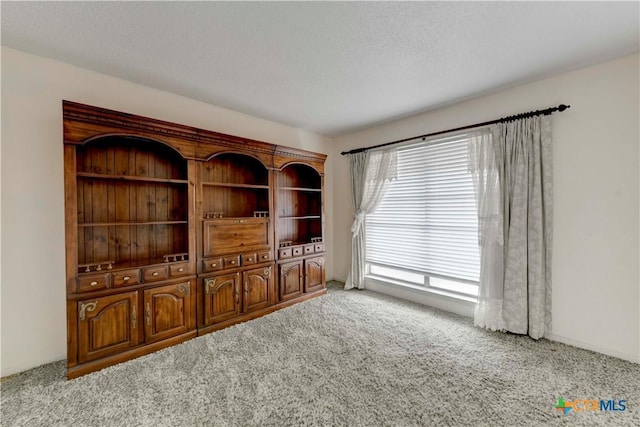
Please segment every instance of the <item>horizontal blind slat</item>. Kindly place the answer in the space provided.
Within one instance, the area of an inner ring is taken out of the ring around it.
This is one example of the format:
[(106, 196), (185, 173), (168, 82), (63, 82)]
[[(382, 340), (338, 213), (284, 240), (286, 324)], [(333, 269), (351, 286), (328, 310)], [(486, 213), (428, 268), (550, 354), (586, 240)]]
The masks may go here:
[(466, 135), (462, 134), (401, 147), (398, 151), (397, 179), (389, 183), (387, 191), (377, 209), (366, 217), (366, 257), (369, 262), (478, 282), (480, 268), (477, 229), (477, 213), (473, 182), (468, 170), (467, 161), (468, 141)]

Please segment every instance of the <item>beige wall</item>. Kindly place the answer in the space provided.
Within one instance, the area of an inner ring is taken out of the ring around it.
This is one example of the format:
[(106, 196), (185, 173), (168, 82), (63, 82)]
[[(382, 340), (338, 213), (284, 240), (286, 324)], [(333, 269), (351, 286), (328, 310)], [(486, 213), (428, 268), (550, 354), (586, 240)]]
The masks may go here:
[[(339, 155), (340, 151), (371, 145), (488, 120), (516, 113), (568, 103), (572, 108), (554, 116), (554, 158), (553, 327), (553, 339), (640, 362), (639, 191), (639, 87), (638, 54), (625, 58), (480, 97), (440, 109), (335, 138), (334, 182), (348, 182), (348, 158)], [(350, 254), (349, 228), (352, 218), (349, 186), (343, 185), (334, 188), (334, 206), (335, 278), (346, 279)]]
[[(62, 147), (62, 99), (70, 100), (215, 131), (328, 154), (331, 140), (322, 136), (117, 79), (87, 70), (2, 47), (2, 77), (1, 242), (2, 246), (1, 273), (1, 372), (2, 376), (66, 357), (63, 166)], [(326, 231), (331, 237), (332, 199), (328, 191), (326, 199)], [(325, 184), (329, 190), (333, 187), (332, 174), (326, 173)], [(332, 277), (332, 257), (327, 261), (327, 278)], [(326, 163), (327, 172), (333, 169), (331, 154)], [(327, 248), (331, 255), (333, 244), (328, 237)]]

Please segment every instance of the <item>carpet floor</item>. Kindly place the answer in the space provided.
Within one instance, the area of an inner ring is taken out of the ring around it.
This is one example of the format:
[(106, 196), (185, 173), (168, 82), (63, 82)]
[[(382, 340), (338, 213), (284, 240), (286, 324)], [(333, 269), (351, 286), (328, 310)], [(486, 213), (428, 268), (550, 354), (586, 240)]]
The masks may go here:
[[(3, 379), (1, 386), (1, 425), (6, 426), (450, 426), (603, 425), (640, 426), (640, 365), (550, 341), (486, 331), (474, 327), (469, 319), (366, 291), (342, 291), (333, 283), (328, 294), (257, 319), (70, 381), (65, 380), (65, 361), (52, 363)], [(561, 396), (565, 402), (580, 399), (626, 401), (626, 411), (562, 411), (554, 408)]]

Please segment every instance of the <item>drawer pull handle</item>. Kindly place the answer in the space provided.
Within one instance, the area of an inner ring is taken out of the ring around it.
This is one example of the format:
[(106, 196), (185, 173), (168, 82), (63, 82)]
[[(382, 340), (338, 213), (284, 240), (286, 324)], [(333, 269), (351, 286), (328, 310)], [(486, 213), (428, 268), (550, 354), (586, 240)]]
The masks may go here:
[(216, 263), (212, 263), (211, 266), (211, 267), (215, 267), (218, 265)]
[(252, 262), (253, 260), (254, 259), (250, 257), (249, 259), (248, 257), (248, 262)]
[(183, 272), (184, 270), (184, 268), (178, 268), (177, 272), (178, 271), (179, 272)]
[(153, 271), (152, 276), (154, 276), (154, 277), (159, 275), (159, 273), (158, 272), (154, 272)]
[(123, 278), (123, 282), (124, 280), (125, 282), (129, 280), (130, 280), (130, 276), (124, 276)]
[(234, 261), (230, 261), (230, 264), (233, 265), (237, 262)]
[(96, 281), (92, 281), (91, 283), (90, 281), (90, 286), (92, 287), (98, 285), (98, 282)]
[(268, 257), (268, 255), (263, 255), (262, 257), (263, 259), (267, 259)]

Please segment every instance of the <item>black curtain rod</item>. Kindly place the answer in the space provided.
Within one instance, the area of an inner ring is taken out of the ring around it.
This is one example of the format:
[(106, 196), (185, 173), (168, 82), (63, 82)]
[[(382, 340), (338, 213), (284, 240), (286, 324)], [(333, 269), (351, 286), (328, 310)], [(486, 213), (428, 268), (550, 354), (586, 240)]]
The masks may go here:
[(377, 148), (393, 145), (420, 138), (424, 140), (428, 137), (435, 136), (447, 133), (475, 128), (493, 124), (506, 122), (541, 115), (549, 115), (557, 111), (561, 112), (571, 107), (569, 105), (561, 104), (557, 107), (553, 107), (545, 109), (528, 112), (510, 116), (498, 119), (451, 129), (422, 135), (367, 147), (364, 147), (341, 152), (341, 155), (353, 154)]

